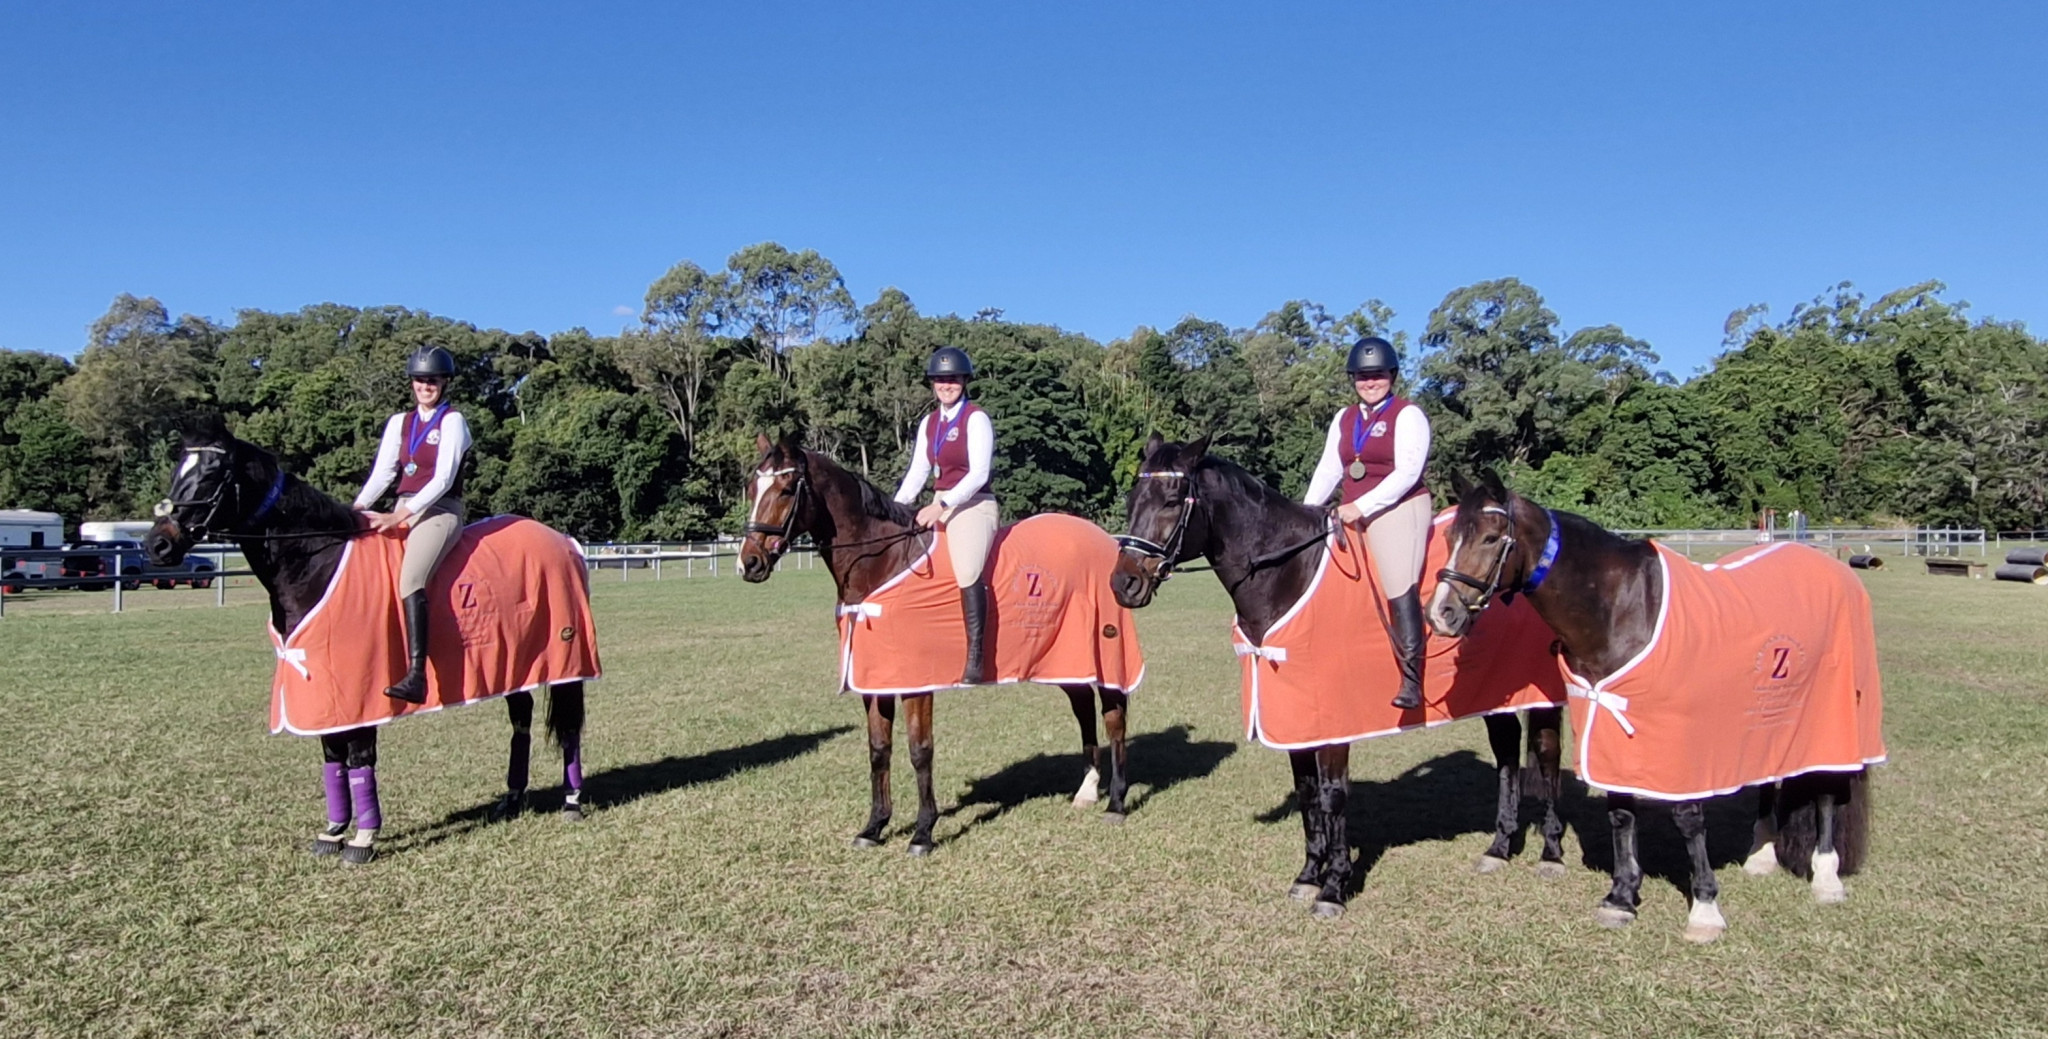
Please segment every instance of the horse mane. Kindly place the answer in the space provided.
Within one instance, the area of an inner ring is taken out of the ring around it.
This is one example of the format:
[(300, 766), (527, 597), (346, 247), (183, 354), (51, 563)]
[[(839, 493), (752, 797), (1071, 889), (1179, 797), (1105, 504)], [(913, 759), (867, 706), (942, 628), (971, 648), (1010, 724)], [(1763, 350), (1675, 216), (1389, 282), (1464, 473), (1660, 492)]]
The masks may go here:
[(858, 490), (859, 503), (863, 514), (871, 518), (886, 520), (908, 527), (914, 526), (916, 521), (916, 508), (897, 502), (866, 478), (845, 468), (823, 452), (807, 449), (806, 454), (813, 464), (826, 474), (840, 476), (852, 481)]
[(355, 530), (362, 522), (352, 506), (338, 501), (303, 478), (289, 471), (271, 451), (254, 444), (236, 438), (233, 442), (264, 465), (266, 473), (285, 472), (288, 478), (279, 505), (281, 511), (300, 520), (307, 529), (322, 531)]

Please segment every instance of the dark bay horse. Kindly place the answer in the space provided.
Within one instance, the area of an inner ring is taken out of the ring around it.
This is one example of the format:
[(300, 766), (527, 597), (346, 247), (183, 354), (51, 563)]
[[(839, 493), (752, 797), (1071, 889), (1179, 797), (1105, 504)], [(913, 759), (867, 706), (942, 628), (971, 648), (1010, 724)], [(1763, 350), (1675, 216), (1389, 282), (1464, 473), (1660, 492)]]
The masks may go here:
[[(884, 583), (902, 573), (930, 548), (933, 534), (915, 524), (915, 513), (821, 453), (804, 449), (788, 439), (775, 443), (764, 436), (757, 439), (761, 457), (747, 491), (752, 516), (740, 552), (743, 579), (757, 584), (771, 578), (778, 560), (798, 535), (809, 535), (836, 583), (841, 606), (859, 604)], [(855, 847), (876, 847), (884, 841), (892, 813), (890, 771), (895, 713), (901, 699), (920, 804), (908, 848), (910, 855), (927, 855), (933, 848), (932, 830), (939, 816), (933, 785), (933, 695), (926, 693), (899, 695), (863, 695), (869, 744), (872, 804), (868, 821), (853, 840)], [(1101, 713), (1109, 741), (1106, 821), (1123, 822), (1127, 789), (1126, 692), (1104, 687), (1099, 690)], [(1096, 688), (1090, 685), (1062, 685), (1080, 730), (1085, 771), (1073, 802), (1079, 808), (1099, 800), (1102, 755), (1096, 727)]]
[[(1500, 596), (1520, 592), (1559, 636), (1564, 663), (1594, 685), (1633, 663), (1654, 638), (1667, 587), (1654, 544), (1618, 537), (1579, 515), (1548, 510), (1508, 491), (1490, 472), (1476, 486), (1457, 478), (1458, 512), (1452, 528), (1452, 555), (1427, 612), (1439, 634), (1455, 637), (1465, 633), (1475, 615)], [(1761, 799), (1746, 871), (1762, 876), (1781, 864), (1810, 883), (1817, 902), (1838, 902), (1847, 896), (1840, 877), (1857, 872), (1865, 856), (1871, 815), (1867, 767), (1849, 771), (1815, 771), (1758, 787)], [(1622, 927), (1636, 919), (1643, 873), (1637, 854), (1637, 795), (1611, 791), (1606, 794), (1614, 857), (1611, 889), (1594, 912), (1605, 926)], [(1684, 936), (1699, 943), (1716, 939), (1727, 926), (1717, 906), (1718, 886), (1708, 855), (1704, 799), (1670, 800), (1672, 819), (1687, 845), (1691, 864), (1691, 908)], [(1544, 577), (1532, 578), (1540, 557), (1550, 559)], [(1741, 726), (1745, 719), (1730, 716), (1729, 725)]]
[[(142, 542), (154, 565), (176, 565), (195, 543), (213, 538), (235, 542), (270, 597), (272, 630), (291, 634), (321, 601), (334, 576), (345, 544), (368, 531), (360, 515), (283, 469), (271, 453), (230, 436), (216, 416), (185, 433), (168, 500), (158, 505), (156, 521)], [(310, 844), (313, 855), (338, 855), (344, 863), (365, 864), (375, 857), (374, 840), (382, 819), (376, 782), (377, 726), (367, 726), (321, 736), (329, 824)], [(585, 712), (581, 681), (550, 686), (546, 724), (563, 757), (567, 797), (561, 815), (567, 821), (583, 820), (580, 744)], [(508, 819), (525, 810), (534, 704), (531, 692), (506, 695), (513, 728), (505, 792), (489, 811), (494, 820)], [(358, 828), (356, 838), (343, 843), (350, 821)]]
[[(1329, 513), (1297, 503), (1233, 463), (1207, 454), (1207, 437), (1187, 445), (1166, 442), (1155, 433), (1146, 445), (1143, 464), (1128, 499), (1127, 546), (1112, 583), (1119, 601), (1130, 608), (1144, 607), (1176, 566), (1199, 557), (1207, 560), (1232, 598), (1240, 630), (1255, 643), (1305, 594), (1323, 556)], [(1340, 916), (1351, 891), (1353, 865), (1347, 831), (1349, 743), (1288, 751), (1305, 835), (1305, 864), (1290, 889), (1293, 897), (1311, 901), (1316, 916)], [(1506, 864), (1520, 829), (1519, 812), (1524, 786), (1520, 722), (1514, 712), (1484, 716), (1499, 778), (1494, 840), (1477, 862), (1478, 871), (1492, 873)], [(1563, 876), (1562, 822), (1558, 814), (1561, 708), (1530, 709), (1528, 753), (1537, 771), (1536, 792), (1544, 807), (1539, 875)]]

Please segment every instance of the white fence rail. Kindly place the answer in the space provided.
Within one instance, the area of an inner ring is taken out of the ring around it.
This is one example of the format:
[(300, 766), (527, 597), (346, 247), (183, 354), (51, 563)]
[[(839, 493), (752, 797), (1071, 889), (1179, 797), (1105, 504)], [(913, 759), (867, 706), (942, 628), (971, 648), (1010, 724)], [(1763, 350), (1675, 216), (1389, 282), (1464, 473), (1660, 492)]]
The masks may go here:
[(1720, 530), (1650, 529), (1614, 530), (1621, 536), (1654, 538), (1689, 555), (1694, 547), (1733, 547), (1775, 541), (1797, 541), (1831, 551), (1844, 548), (1872, 555), (1929, 556), (1989, 555), (1994, 536), (1982, 528), (1855, 528), (1809, 527), (1802, 530), (1781, 529), (1766, 531), (1754, 529)]
[[(577, 544), (594, 579), (599, 571), (617, 569), (623, 582), (633, 570), (648, 571), (654, 581), (663, 579), (665, 570), (668, 577), (736, 576), (741, 572), (738, 563), (739, 541), (698, 543), (668, 542), (619, 544)], [(777, 563), (777, 572), (785, 568), (810, 569), (817, 565), (815, 550), (806, 544), (791, 548)]]

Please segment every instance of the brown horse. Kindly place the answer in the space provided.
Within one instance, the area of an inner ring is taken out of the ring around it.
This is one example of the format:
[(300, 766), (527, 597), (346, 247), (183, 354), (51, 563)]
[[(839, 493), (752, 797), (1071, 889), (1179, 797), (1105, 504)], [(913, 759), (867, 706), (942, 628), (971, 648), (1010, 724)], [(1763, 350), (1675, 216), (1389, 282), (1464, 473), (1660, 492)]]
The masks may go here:
[[(751, 517), (740, 551), (743, 578), (756, 584), (771, 578), (777, 561), (798, 536), (809, 535), (837, 585), (839, 605), (853, 609), (931, 550), (933, 534), (916, 524), (914, 510), (894, 502), (865, 479), (847, 471), (821, 453), (803, 449), (788, 438), (776, 443), (763, 436), (756, 441), (762, 455), (747, 489)], [(916, 775), (919, 807), (908, 850), (919, 857), (934, 849), (932, 830), (939, 816), (933, 785), (933, 696), (925, 692), (863, 696), (867, 724), (872, 798), (870, 818), (851, 842), (857, 847), (877, 847), (884, 841), (892, 813), (890, 775), (894, 722), (899, 699), (905, 714), (910, 759)], [(1096, 724), (1096, 694), (1109, 740), (1106, 822), (1123, 822), (1128, 781), (1126, 739), (1127, 692), (1085, 684), (1061, 684), (1080, 729), (1085, 770), (1073, 802), (1076, 807), (1092, 805), (1100, 798), (1101, 757)]]
[[(1207, 454), (1208, 438), (1184, 445), (1166, 442), (1155, 433), (1146, 446), (1143, 464), (1129, 496), (1125, 550), (1112, 583), (1120, 602), (1135, 609), (1149, 603), (1159, 584), (1184, 562), (1205, 557), (1232, 598), (1240, 631), (1256, 645), (1302, 599), (1324, 554), (1328, 513), (1297, 503), (1231, 462)], [(1355, 885), (1347, 826), (1349, 742), (1288, 750), (1305, 837), (1305, 864), (1292, 885), (1291, 897), (1311, 901), (1317, 917), (1340, 916)], [(1475, 865), (1484, 874), (1505, 866), (1520, 830), (1519, 812), (1524, 788), (1520, 723), (1516, 714), (1505, 712), (1484, 715), (1499, 777), (1494, 839)], [(1535, 792), (1544, 806), (1539, 876), (1563, 876), (1562, 822), (1558, 814), (1561, 709), (1531, 708), (1527, 752), (1536, 770)]]
[[(1667, 573), (1652, 542), (1622, 539), (1581, 516), (1548, 510), (1506, 490), (1496, 475), (1486, 474), (1477, 486), (1455, 479), (1460, 505), (1452, 529), (1452, 555), (1427, 611), (1439, 635), (1464, 635), (1476, 615), (1492, 603), (1520, 592), (1558, 635), (1565, 665), (1589, 684), (1573, 694), (1603, 696), (1604, 680), (1633, 666), (1657, 636), (1666, 596)], [(1839, 877), (1857, 872), (1865, 855), (1870, 813), (1866, 767), (1796, 773), (1780, 783), (1763, 782), (1747, 871), (1761, 876), (1780, 864), (1809, 881), (1818, 902), (1839, 902), (1847, 895)], [(1717, 906), (1718, 886), (1708, 855), (1703, 798), (1665, 798), (1690, 854), (1692, 906), (1684, 936), (1703, 943), (1719, 937), (1727, 926)], [(1611, 889), (1594, 912), (1600, 923), (1623, 927), (1636, 918), (1643, 872), (1637, 856), (1637, 793), (1607, 791), (1614, 860)], [(1868, 638), (1867, 616), (1859, 633), (1849, 624), (1852, 639)], [(1731, 710), (1729, 724), (1740, 729), (1746, 720)], [(1703, 744), (1705, 733), (1685, 736)], [(1582, 753), (1581, 777), (1589, 775)]]

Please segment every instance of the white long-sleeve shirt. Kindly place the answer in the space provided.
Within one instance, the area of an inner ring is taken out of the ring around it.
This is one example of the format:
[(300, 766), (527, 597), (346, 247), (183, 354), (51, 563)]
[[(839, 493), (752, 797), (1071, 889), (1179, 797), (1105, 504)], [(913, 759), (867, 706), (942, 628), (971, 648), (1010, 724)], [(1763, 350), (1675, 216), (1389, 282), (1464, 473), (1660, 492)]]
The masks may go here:
[[(1393, 430), (1394, 468), (1383, 481), (1351, 501), (1364, 515), (1371, 516), (1399, 502), (1417, 483), (1427, 462), (1432, 436), (1429, 421), (1420, 408), (1411, 406), (1402, 409), (1396, 417)], [(1345, 416), (1356, 406), (1347, 406), (1336, 413), (1329, 426), (1324, 450), (1311, 478), (1303, 500), (1304, 504), (1315, 506), (1323, 504), (1340, 485), (1343, 477), (1341, 450)]]
[[(978, 409), (967, 418), (966, 427), (969, 468), (967, 474), (952, 488), (938, 493), (934, 500), (950, 508), (957, 508), (987, 487), (992, 466), (994, 435), (992, 424), (985, 412)], [(900, 504), (912, 504), (930, 479), (932, 469), (931, 454), (926, 430), (929, 423), (920, 419), (912, 461), (893, 499)], [(941, 408), (938, 413), (941, 424), (953, 421), (967, 402), (964, 398), (951, 408)]]
[[(401, 502), (414, 514), (419, 514), (439, 500), (452, 486), (470, 442), (466, 421), (459, 411), (451, 409), (440, 419), (435, 470), (426, 486)], [(400, 461), (404, 446), (405, 412), (400, 412), (389, 419), (381, 437), (379, 449), (365, 484), (354, 500), (354, 507), (359, 510), (371, 508), (399, 475)], [(422, 423), (432, 416), (430, 410), (419, 414)]]

